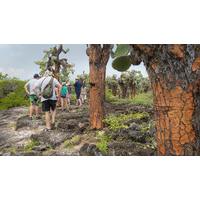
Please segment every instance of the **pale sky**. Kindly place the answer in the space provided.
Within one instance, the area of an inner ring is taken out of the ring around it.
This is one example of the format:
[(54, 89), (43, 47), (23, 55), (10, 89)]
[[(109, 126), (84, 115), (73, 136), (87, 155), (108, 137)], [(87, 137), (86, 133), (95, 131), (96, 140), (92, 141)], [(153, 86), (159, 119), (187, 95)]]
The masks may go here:
[[(35, 73), (39, 73), (39, 67), (33, 62), (39, 60), (43, 57), (43, 51), (55, 45), (51, 44), (0, 44), (0, 72), (7, 73), (10, 77), (14, 76), (24, 80), (30, 79)], [(89, 72), (88, 58), (86, 54), (86, 44), (64, 44), (64, 48), (68, 48), (71, 50), (67, 53), (68, 63), (75, 63), (75, 72), (72, 78), (73, 78), (84, 71), (87, 73)], [(112, 59), (110, 57), (107, 67), (107, 76), (115, 74), (119, 76), (121, 74), (112, 68), (111, 63)], [(148, 76), (147, 75), (145, 68), (142, 63), (138, 66), (131, 66), (129, 70), (135, 69), (136, 70), (140, 70), (144, 76)]]

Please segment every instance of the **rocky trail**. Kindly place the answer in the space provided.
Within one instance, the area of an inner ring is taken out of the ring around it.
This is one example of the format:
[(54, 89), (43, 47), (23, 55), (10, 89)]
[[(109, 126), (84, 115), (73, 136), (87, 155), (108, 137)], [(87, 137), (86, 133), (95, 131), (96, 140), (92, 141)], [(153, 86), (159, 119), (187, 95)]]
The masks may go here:
[(115, 105), (106, 103), (106, 109), (107, 117), (105, 121), (106, 126), (103, 130), (99, 131), (89, 129), (89, 119), (88, 106), (84, 105), (81, 109), (75, 106), (71, 106), (70, 112), (63, 112), (58, 108), (56, 125), (54, 130), (47, 132), (42, 131), (45, 127), (44, 121), (44, 117), (39, 120), (34, 119), (30, 120), (27, 114), (27, 108), (25, 107), (14, 108), (0, 112), (0, 155), (41, 155), (45, 156), (54, 155), (89, 155), (93, 156), (106, 155), (155, 155), (156, 149), (155, 141), (154, 139), (155, 129), (152, 122), (153, 114), (152, 108), (147, 108), (142, 106), (124, 105)]

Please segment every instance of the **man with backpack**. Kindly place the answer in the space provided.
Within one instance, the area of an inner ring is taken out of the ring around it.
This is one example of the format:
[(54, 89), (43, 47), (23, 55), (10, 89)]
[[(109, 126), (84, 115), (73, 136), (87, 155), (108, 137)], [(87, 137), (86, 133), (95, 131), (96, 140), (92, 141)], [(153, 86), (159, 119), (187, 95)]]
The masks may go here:
[(39, 77), (40, 78), (38, 74), (36, 74), (32, 77), (34, 78), (30, 80), (25, 84), (24, 88), (26, 92), (29, 96), (30, 103), (29, 114), (30, 119), (33, 119), (33, 115), (34, 111), (36, 115), (36, 119), (39, 119), (39, 108), (38, 106), (39, 102), (39, 98), (37, 92), (38, 91), (34, 91), (35, 86), (38, 81)]
[(53, 76), (53, 74), (51, 71), (47, 70), (42, 78), (38, 80), (37, 84), (35, 88), (35, 89), (39, 88), (41, 92), (41, 96), (42, 108), (43, 112), (45, 112), (45, 115), (46, 127), (45, 131), (50, 131), (53, 127), (54, 129), (55, 123), (56, 109), (56, 105), (58, 94), (56, 93), (56, 89), (60, 90), (61, 86), (57, 79), (56, 80)]
[(63, 112), (65, 110), (68, 109), (67, 97), (68, 93), (68, 89), (65, 81), (64, 83), (63, 81), (61, 91), (60, 90), (61, 101), (61, 106)]

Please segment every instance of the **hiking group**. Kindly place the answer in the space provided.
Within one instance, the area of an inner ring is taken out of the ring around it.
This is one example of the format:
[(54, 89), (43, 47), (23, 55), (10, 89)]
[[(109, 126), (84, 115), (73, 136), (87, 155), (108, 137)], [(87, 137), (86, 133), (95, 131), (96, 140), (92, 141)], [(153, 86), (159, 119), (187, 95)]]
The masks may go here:
[[(61, 83), (55, 78), (53, 73), (51, 71), (47, 70), (41, 78), (38, 74), (33, 75), (33, 79), (32, 79), (27, 82), (24, 87), (26, 92), (29, 96), (30, 104), (29, 115), (30, 119), (33, 119), (33, 114), (37, 115), (36, 116), (36, 119), (40, 119), (39, 106), (40, 101), (42, 104), (42, 110), (45, 114), (45, 117), (46, 127), (43, 131), (49, 131), (53, 129), (55, 127), (56, 109), (57, 106), (61, 105), (62, 112), (63, 111), (69, 111), (70, 109), (72, 89), (72, 86), (69, 81), (68, 81)], [(87, 95), (85, 83), (81, 80), (77, 78), (76, 78), (74, 86), (75, 91), (76, 95), (76, 105), (78, 106), (82, 106), (82, 105), (87, 98)]]

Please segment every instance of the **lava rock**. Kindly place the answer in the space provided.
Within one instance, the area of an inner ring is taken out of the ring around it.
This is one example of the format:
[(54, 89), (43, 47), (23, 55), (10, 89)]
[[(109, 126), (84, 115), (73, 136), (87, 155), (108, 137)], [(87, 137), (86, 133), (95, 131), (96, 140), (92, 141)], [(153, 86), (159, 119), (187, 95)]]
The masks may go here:
[(85, 143), (81, 148), (79, 152), (81, 156), (100, 156), (102, 155), (100, 151), (98, 149), (95, 144), (91, 144)]

